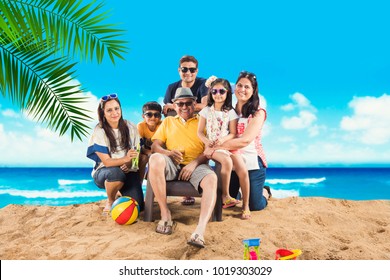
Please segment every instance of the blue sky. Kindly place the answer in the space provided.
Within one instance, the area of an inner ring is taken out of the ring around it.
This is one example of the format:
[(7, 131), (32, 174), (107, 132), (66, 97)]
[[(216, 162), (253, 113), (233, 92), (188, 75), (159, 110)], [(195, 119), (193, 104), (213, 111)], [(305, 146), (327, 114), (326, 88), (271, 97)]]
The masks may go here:
[[(199, 77), (214, 75), (226, 78), (233, 83), (241, 69), (256, 73), (259, 81), (259, 86), (268, 114), (264, 132), (263, 144), (271, 167), (284, 166), (390, 166), (390, 45), (388, 15), (390, 5), (385, 1), (236, 1), (232, 3), (224, 1), (134, 1), (118, 0), (106, 2), (105, 7), (112, 10), (112, 22), (118, 22), (127, 32), (125, 37), (129, 42), (130, 51), (126, 56), (126, 61), (118, 61), (114, 67), (107, 59), (102, 65), (80, 62), (77, 67), (77, 81), (81, 82), (91, 100), (86, 106), (95, 112), (98, 98), (103, 95), (112, 92), (118, 93), (122, 102), (124, 117), (137, 124), (141, 119), (141, 107), (143, 103), (153, 100), (161, 101), (168, 84), (179, 79), (177, 68), (180, 57), (185, 54), (192, 54), (199, 59)], [(59, 137), (27, 117), (7, 100), (0, 96), (0, 166), (91, 166), (92, 162), (84, 157), (88, 140), (71, 142), (68, 137)]]

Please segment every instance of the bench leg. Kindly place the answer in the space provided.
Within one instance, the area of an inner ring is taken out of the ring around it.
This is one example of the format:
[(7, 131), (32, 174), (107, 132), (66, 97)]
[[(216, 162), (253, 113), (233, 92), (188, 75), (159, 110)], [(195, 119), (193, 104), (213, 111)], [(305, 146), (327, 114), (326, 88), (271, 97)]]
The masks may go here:
[(212, 216), (212, 221), (222, 221), (222, 186), (220, 180), (218, 180), (217, 192), (217, 196), (215, 205), (214, 210)]
[(144, 221), (147, 222), (153, 222), (153, 211), (154, 199), (154, 195), (153, 190), (148, 180), (147, 185), (145, 201), (144, 216)]

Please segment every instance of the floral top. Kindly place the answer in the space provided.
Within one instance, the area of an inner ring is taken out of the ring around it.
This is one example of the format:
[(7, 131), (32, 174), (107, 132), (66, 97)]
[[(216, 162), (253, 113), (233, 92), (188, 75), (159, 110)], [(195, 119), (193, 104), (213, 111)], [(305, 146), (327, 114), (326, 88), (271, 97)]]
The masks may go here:
[(233, 120), (238, 119), (238, 115), (236, 113), (234, 109), (227, 111), (216, 111), (213, 105), (209, 107), (204, 107), (198, 114), (206, 119), (206, 134), (208, 139), (212, 141), (219, 139), (229, 134), (229, 122)]

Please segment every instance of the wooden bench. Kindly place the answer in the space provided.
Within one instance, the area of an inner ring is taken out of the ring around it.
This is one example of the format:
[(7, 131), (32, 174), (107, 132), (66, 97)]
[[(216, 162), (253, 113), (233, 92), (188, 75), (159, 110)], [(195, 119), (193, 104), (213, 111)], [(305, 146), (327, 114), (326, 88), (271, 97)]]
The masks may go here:
[[(166, 181), (167, 191), (167, 196), (179, 196), (183, 197), (187, 196), (198, 197), (203, 196), (197, 192), (193, 186), (189, 182), (185, 181)], [(222, 221), (222, 186), (219, 174), (221, 170), (221, 165), (217, 162), (214, 169), (216, 173), (218, 178), (217, 191), (217, 197), (215, 207), (211, 219), (213, 221)], [(151, 187), (149, 183), (147, 185), (145, 201), (144, 217), (144, 221), (149, 222), (154, 221), (153, 217), (154, 197), (153, 189)]]

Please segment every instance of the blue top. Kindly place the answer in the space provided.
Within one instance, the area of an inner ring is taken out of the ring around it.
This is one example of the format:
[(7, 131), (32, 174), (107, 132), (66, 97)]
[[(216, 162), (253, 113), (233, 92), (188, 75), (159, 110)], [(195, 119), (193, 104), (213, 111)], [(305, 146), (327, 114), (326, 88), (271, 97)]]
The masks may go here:
[[(196, 77), (194, 85), (190, 88), (193, 94), (193, 95), (197, 97), (197, 103), (201, 103), (201, 98), (207, 95), (208, 91), (207, 87), (205, 85), (206, 79), (198, 77)], [(182, 87), (181, 83), (182, 81), (181, 80), (168, 85), (168, 86), (163, 102), (165, 103), (163, 104), (171, 103), (177, 89), (178, 88)]]

